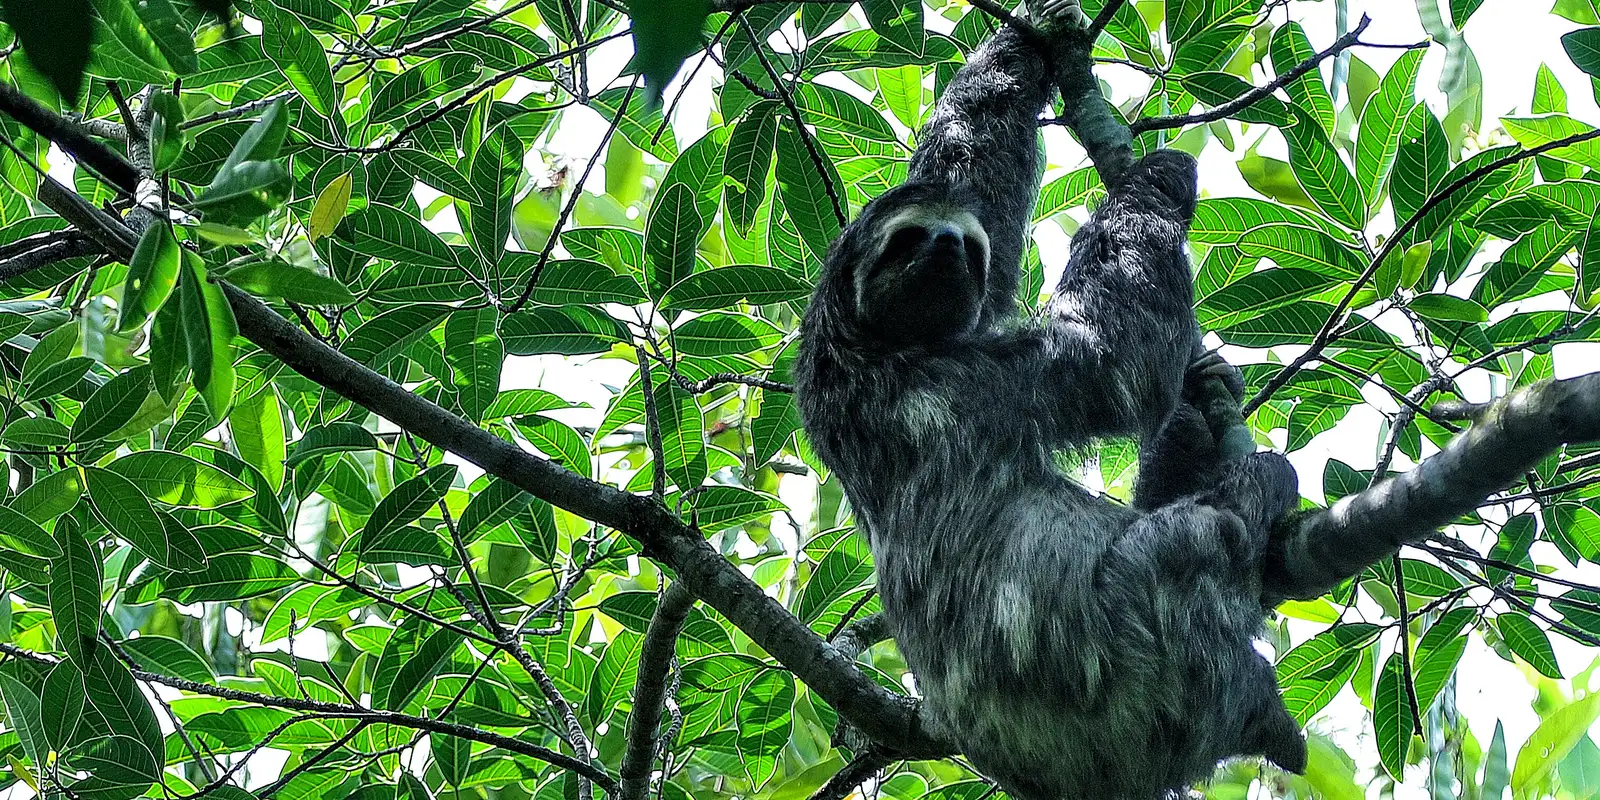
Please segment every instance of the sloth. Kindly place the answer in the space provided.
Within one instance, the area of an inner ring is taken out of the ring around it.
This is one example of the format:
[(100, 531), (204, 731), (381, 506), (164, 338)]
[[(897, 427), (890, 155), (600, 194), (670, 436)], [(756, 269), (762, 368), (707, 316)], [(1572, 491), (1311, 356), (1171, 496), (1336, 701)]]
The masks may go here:
[[(1237, 413), (1239, 373), (1201, 348), (1185, 241), (1197, 199), (1196, 163), (1180, 151), (1153, 151), (1124, 174), (1074, 237), (1065, 274), (1039, 315), (1025, 319), (1014, 310), (1020, 267), (1041, 171), (1036, 120), (1053, 93), (1053, 51), (1085, 24), (1075, 0), (1050, 0), (1035, 12), (1046, 48), (1004, 26), (971, 56), (943, 93), (918, 141), (905, 182), (870, 202), (833, 243), (802, 325), (802, 343), (794, 374), (805, 430), (821, 461), (840, 479), (874, 556), (879, 590), (891, 630), (918, 683), (928, 720), (983, 772), (1020, 800), (1155, 798), (1203, 780), (1225, 758), (1259, 755), (1292, 772), (1305, 769), (1305, 741), (1280, 699), (1272, 667), (1252, 646), (1264, 618), (1260, 566), (1270, 526), (1298, 503), (1297, 474), (1280, 454), (1225, 454), (1230, 435), (1206, 383), (1222, 377)], [(1106, 437), (1139, 437), (1142, 467), (1131, 507), (1092, 494), (1063, 474), (1056, 457)]]

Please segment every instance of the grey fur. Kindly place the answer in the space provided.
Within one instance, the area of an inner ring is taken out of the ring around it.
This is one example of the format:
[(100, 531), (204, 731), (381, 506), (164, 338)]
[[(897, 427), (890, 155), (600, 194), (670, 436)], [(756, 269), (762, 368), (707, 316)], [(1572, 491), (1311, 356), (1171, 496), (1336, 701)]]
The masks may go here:
[[(1014, 310), (1019, 268), (1039, 178), (1035, 120), (1052, 93), (1048, 59), (1004, 28), (974, 54), (946, 90), (919, 140), (907, 181), (870, 203), (834, 243), (806, 318), (796, 376), (805, 426), (818, 455), (843, 481), (860, 526), (869, 533), (884, 607), (932, 717), (980, 769), (1021, 800), (1076, 798), (1148, 800), (1207, 776), (1221, 758), (1264, 754), (1288, 769), (1304, 768), (1305, 746), (1278, 696), (1272, 668), (1251, 646), (1261, 623), (1260, 559), (1269, 525), (1297, 502), (1295, 475), (1283, 457), (1266, 453), (1222, 464), (1208, 420), (1193, 405), (1196, 379), (1184, 377), (1198, 346), (1185, 239), (1196, 198), (1195, 163), (1181, 152), (1159, 151), (1138, 162), (1074, 238), (1068, 269), (1040, 320), (1017, 320)], [(1052, 454), (1102, 437), (1140, 435), (1145, 465), (1134, 508), (1093, 496), (1058, 471)], [(949, 223), (950, 236), (885, 235), (886, 223), (908, 212)], [(979, 249), (956, 233), (964, 213), (980, 223), (989, 241)]]

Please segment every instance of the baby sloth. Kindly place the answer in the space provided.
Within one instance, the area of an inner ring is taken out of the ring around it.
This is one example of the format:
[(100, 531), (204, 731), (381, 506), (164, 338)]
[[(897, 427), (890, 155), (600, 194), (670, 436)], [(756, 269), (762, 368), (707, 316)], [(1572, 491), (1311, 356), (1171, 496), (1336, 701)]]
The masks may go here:
[[(1175, 151), (1155, 151), (1133, 166), (1075, 236), (1066, 273), (1039, 319), (1016, 319), (1013, 302), (1040, 170), (1035, 123), (1052, 92), (1051, 57), (1006, 27), (973, 54), (939, 100), (912, 159), (907, 181), (871, 202), (834, 242), (805, 320), (796, 377), (805, 426), (819, 456), (842, 481), (874, 554), (880, 593), (898, 645), (916, 675), (930, 719), (985, 773), (1020, 800), (1149, 800), (1207, 777), (1220, 759), (1260, 754), (1292, 772), (1305, 768), (1305, 745), (1278, 695), (1273, 669), (1251, 646), (1263, 620), (1260, 562), (1271, 524), (1297, 503), (1297, 475), (1282, 456), (1264, 453), (1225, 459), (1218, 446), (1231, 432), (1206, 413), (1205, 382), (1222, 376), (1237, 403), (1239, 373), (1199, 349), (1185, 239), (1197, 199), (1194, 159)], [(1053, 455), (1106, 436), (1140, 436), (1142, 469), (1132, 508), (1092, 495), (1060, 472)], [(1040, 25), (1052, 41), (1076, 35), (1082, 20), (1074, 1), (1045, 6)]]

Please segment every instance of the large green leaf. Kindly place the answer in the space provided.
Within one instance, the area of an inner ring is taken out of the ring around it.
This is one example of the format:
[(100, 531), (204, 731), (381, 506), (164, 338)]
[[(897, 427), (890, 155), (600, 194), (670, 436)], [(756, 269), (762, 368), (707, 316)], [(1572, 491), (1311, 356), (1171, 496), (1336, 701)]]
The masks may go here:
[(73, 522), (63, 520), (57, 523), (55, 537), (64, 555), (52, 561), (49, 594), (51, 614), (56, 626), (58, 647), (80, 668), (87, 667), (98, 645), (101, 611), (101, 583), (100, 560), (79, 526)]
[(489, 131), (473, 156), (470, 173), (472, 183), (478, 194), (478, 202), (472, 203), (469, 229), (474, 250), (485, 264), (498, 268), (503, 258), (511, 229), (515, 188), (523, 170), (524, 145), (507, 124), (502, 124)]
[(375, 123), (387, 122), (401, 117), (432, 99), (464, 87), (474, 80), (482, 64), (476, 56), (464, 53), (450, 53), (419, 63), (392, 77), (377, 91), (368, 110), (369, 119)]
[(339, 242), (357, 253), (409, 264), (442, 267), (454, 267), (457, 263), (457, 258), (445, 243), (414, 216), (396, 208), (379, 203), (371, 203), (365, 208), (348, 215), (335, 231), (335, 237)]
[(295, 15), (280, 10), (269, 0), (255, 4), (255, 9), (262, 22), (262, 49), (277, 67), (280, 72), (316, 113), (324, 117), (330, 117), (339, 110), (341, 97), (339, 88), (334, 81), (325, 50), (303, 21)]
[(1298, 182), (1315, 204), (1331, 218), (1348, 228), (1358, 230), (1364, 226), (1367, 214), (1361, 187), (1324, 132), (1308, 113), (1297, 106), (1292, 107), (1298, 123), (1284, 131), (1289, 147), (1291, 167)]
[(1356, 174), (1370, 204), (1376, 205), (1381, 195), (1381, 190), (1389, 174), (1398, 150), (1400, 132), (1411, 108), (1415, 105), (1414, 92), (1417, 73), (1425, 52), (1413, 49), (1402, 54), (1381, 80), (1377, 92), (1371, 97), (1362, 111), (1355, 155)]
[(90, 59), (95, 17), (89, 0), (5, 0), (0, 6), (5, 21), (11, 28), (33, 68), (45, 76), (69, 103), (76, 104), (82, 83), (82, 75)]
[[(1335, 132), (1336, 117), (1332, 100), (1319, 70), (1314, 69), (1285, 85), (1285, 90), (1294, 106), (1309, 113), (1325, 135), (1330, 136)], [(1269, 49), (1273, 70), (1281, 76), (1290, 69), (1314, 58), (1315, 53), (1299, 23), (1291, 21), (1277, 29), (1273, 34)]]

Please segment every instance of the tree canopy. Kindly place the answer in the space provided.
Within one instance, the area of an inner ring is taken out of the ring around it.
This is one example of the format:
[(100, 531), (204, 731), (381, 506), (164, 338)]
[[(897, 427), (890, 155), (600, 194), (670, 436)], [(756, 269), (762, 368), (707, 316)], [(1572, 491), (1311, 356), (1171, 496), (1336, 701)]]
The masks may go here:
[[(918, 126), (968, 53), (1001, 24), (1029, 28), (1014, 2), (937, 0), (0, 0), (0, 553), (0, 780), (16, 794), (79, 798), (844, 798), (863, 784), (880, 797), (978, 800), (997, 791), (920, 722), (907, 669), (883, 629), (868, 550), (839, 487), (805, 443), (789, 383), (798, 321), (829, 243), (859, 206), (903, 178)], [(1192, 231), (1198, 319), (1246, 375), (1248, 420), (1258, 439), (1293, 454), (1353, 432), (1373, 456), (1302, 476), (1307, 513), (1287, 523), (1266, 640), (1291, 712), (1310, 729), (1311, 767), (1304, 778), (1241, 762), (1220, 770), (1206, 795), (1356, 798), (1400, 784), (1434, 798), (1587, 798), (1600, 792), (1593, 668), (1564, 671), (1556, 650), (1599, 645), (1600, 477), (1600, 380), (1548, 381), (1594, 367), (1555, 347), (1600, 338), (1600, 128), (1568, 115), (1568, 92), (1590, 92), (1542, 66), (1521, 108), (1484, 110), (1483, 71), (1462, 34), (1483, 0), (1415, 0), (1427, 42), (1373, 41), (1335, 0), (1336, 39), (1314, 42), (1296, 18), (1323, 5), (1281, 0), (1084, 0), (1094, 29), (1046, 127), (1058, 139), (1033, 218), (1039, 234), (1023, 265), (1023, 306), (1036, 308), (1065, 241), (1131, 158), (1162, 146), (1225, 155), (1249, 191), (1203, 194)], [(1470, 646), (1516, 664), (1536, 690), (1537, 729), (1519, 738), (1458, 709), (1455, 688)], [(1574, 27), (1546, 57), (1600, 78), (1600, 9), (1586, 0), (1559, 0), (1552, 11)], [(1137, 463), (1133, 443), (1113, 440), (1067, 464), (1098, 490), (1126, 499)], [(1360, 738), (1332, 736), (1324, 710), (1340, 696), (1362, 711)], [(1445, 63), (1437, 91), (1418, 82), (1430, 49)], [(558, 157), (576, 136), (586, 156)], [(1382, 426), (1352, 427), (1357, 409)]]

